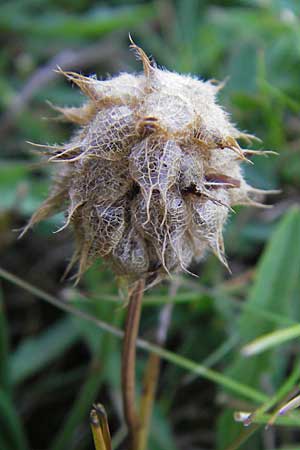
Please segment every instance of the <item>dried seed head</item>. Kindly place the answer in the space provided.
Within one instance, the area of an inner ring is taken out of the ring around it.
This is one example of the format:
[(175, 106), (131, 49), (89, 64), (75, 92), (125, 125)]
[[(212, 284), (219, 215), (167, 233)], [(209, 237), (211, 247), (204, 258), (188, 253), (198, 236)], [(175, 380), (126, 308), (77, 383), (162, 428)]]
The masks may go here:
[(252, 137), (238, 131), (230, 121), (228, 115), (215, 101), (220, 85), (160, 69), (150, 62), (142, 50), (131, 43), (143, 63), (144, 72), (137, 75), (124, 73), (104, 81), (70, 72), (62, 72), (68, 79), (76, 84), (90, 100), (80, 108), (56, 108), (66, 120), (79, 124), (81, 128), (68, 144), (51, 148), (50, 162), (57, 162), (57, 174), (49, 197), (32, 217), (27, 228), (63, 209), (67, 215), (65, 225), (73, 228), (76, 240), (76, 250), (71, 263), (79, 262), (78, 276), (91, 265), (96, 258), (103, 257), (111, 266), (115, 273), (132, 281), (144, 277), (148, 283), (159, 280), (167, 274), (181, 270), (187, 270), (193, 258), (200, 260), (210, 248), (226, 266), (222, 233), (230, 208), (237, 204), (255, 204), (255, 196), (260, 193), (248, 185), (243, 178), (240, 164), (249, 152), (240, 148), (237, 139)]

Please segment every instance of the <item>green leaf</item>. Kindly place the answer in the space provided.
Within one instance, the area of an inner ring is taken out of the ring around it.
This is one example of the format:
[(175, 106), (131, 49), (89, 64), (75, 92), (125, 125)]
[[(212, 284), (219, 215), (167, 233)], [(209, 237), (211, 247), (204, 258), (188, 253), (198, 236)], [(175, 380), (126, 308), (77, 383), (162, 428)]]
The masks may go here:
[(6, 318), (3, 299), (2, 290), (0, 285), (0, 363), (0, 387), (5, 390), (9, 388), (10, 383), (9, 379), (8, 360), (8, 334)]
[(59, 38), (95, 38), (104, 35), (117, 29), (119, 30), (139, 24), (153, 16), (153, 10), (151, 5), (141, 5), (137, 6), (113, 8), (101, 8), (91, 9), (88, 13), (75, 15), (71, 13), (56, 12), (49, 12), (46, 14), (37, 16), (31, 16), (25, 13), (18, 17), (18, 20), (10, 20), (14, 15), (14, 11), (4, 11), (0, 16), (0, 26), (3, 31), (13, 31), (21, 33), (26, 33), (44, 38), (48, 37)]
[[(258, 265), (255, 281), (246, 304), (256, 309), (261, 309), (284, 316), (293, 317), (294, 306), (292, 302), (296, 299), (294, 295), (299, 281), (300, 273), (300, 212), (298, 208), (292, 208), (282, 219), (274, 233)], [(241, 380), (249, 386), (258, 387), (261, 374), (272, 367), (271, 353), (266, 353), (250, 359), (238, 356), (228, 372), (234, 379)], [(260, 335), (271, 332), (275, 329), (275, 325), (261, 317), (256, 316), (249, 310), (245, 309), (241, 315), (238, 325), (240, 336), (241, 344), (246, 343)]]
[[(279, 223), (270, 240), (258, 264), (255, 281), (237, 325), (237, 330), (242, 345), (254, 339), (263, 334), (273, 332), (279, 324), (273, 323), (262, 316), (255, 314), (252, 310), (262, 310), (281, 315), (284, 321), (287, 316), (294, 317), (294, 312), (298, 302), (296, 294), (300, 275), (300, 209), (295, 207), (289, 210)], [(259, 388), (262, 376), (268, 374), (270, 382), (287, 361), (288, 355), (285, 351), (285, 357), (274, 350), (248, 358), (242, 355), (238, 355), (226, 371), (227, 376), (252, 388)], [(233, 419), (228, 417), (220, 421), (222, 425), (219, 429), (219, 442), (224, 443), (219, 448), (223, 449), (231, 442), (227, 440), (226, 427), (235, 428), (235, 433), (239, 432), (240, 428), (239, 424), (233, 425)]]
[(96, 338), (98, 337), (100, 344), (98, 351), (93, 357), (87, 371), (86, 379), (82, 385), (78, 394), (72, 406), (66, 415), (66, 417), (60, 429), (51, 444), (50, 450), (63, 450), (67, 448), (73, 437), (79, 424), (86, 420), (86, 419), (93, 403), (95, 403), (100, 387), (104, 380), (105, 372), (105, 365), (104, 363), (109, 357), (111, 345), (111, 336), (106, 333), (103, 337), (99, 330), (96, 330)]
[(176, 450), (179, 448), (176, 444), (176, 440), (174, 439), (170, 425), (166, 417), (160, 410), (157, 404), (154, 408), (150, 431), (149, 443), (149, 447), (153, 450)]
[(286, 446), (274, 449), (271, 450), (299, 450), (299, 446), (298, 445), (296, 446)]
[(248, 357), (253, 355), (258, 354), (264, 351), (284, 343), (292, 339), (294, 339), (300, 336), (300, 325), (296, 325), (287, 328), (270, 333), (263, 335), (249, 343), (241, 349), (241, 354)]
[(25, 165), (25, 163), (19, 163), (15, 162), (11, 164), (4, 161), (0, 161), (0, 178), (1, 200), (1, 209), (11, 208), (15, 205), (16, 201), (16, 193), (17, 187), (19, 183), (23, 183), (28, 174), (28, 170)]
[(7, 446), (4, 450), (27, 450), (28, 448), (26, 438), (20, 421), (9, 395), (0, 389), (0, 435), (4, 442), (7, 442)]
[(10, 364), (11, 378), (12, 382), (16, 384), (23, 381), (48, 365), (62, 354), (78, 340), (80, 334), (71, 317), (66, 317), (59, 320), (44, 332), (37, 336), (25, 338), (10, 358)]

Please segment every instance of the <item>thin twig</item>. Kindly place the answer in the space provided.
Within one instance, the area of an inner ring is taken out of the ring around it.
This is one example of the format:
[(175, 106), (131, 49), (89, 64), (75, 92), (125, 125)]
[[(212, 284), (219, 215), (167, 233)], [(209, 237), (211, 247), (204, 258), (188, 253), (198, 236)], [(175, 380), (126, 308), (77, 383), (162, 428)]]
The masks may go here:
[(137, 414), (135, 396), (135, 373), (136, 351), (136, 344), (140, 320), (142, 301), (145, 284), (143, 280), (139, 280), (130, 297), (128, 307), (125, 328), (122, 356), (122, 391), (123, 399), (124, 417), (128, 428), (130, 444), (130, 450), (138, 450), (138, 444), (137, 439), (139, 424), (139, 419)]
[[(151, 421), (153, 407), (158, 381), (160, 370), (160, 358), (158, 354), (151, 353), (148, 360), (143, 381), (143, 389), (140, 407), (140, 427), (138, 437), (138, 450), (144, 450), (147, 448), (147, 444)], [(156, 343), (161, 346), (164, 346), (167, 337), (167, 333), (171, 320), (173, 306), (172, 299), (176, 294), (178, 287), (178, 281), (171, 283), (169, 294), (169, 299), (170, 303), (166, 304), (161, 310), (159, 318), (159, 322), (156, 339)]]

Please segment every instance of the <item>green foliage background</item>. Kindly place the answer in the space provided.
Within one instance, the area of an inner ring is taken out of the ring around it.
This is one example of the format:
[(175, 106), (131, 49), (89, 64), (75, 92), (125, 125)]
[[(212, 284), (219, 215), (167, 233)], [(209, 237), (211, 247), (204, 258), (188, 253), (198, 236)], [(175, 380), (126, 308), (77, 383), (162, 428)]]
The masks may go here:
[[(40, 167), (26, 142), (55, 143), (68, 139), (73, 128), (55, 121), (46, 100), (59, 105), (80, 105), (83, 96), (52, 71), (57, 66), (103, 77), (108, 73), (140, 70), (139, 64), (128, 50), (128, 33), (161, 65), (171, 70), (188, 72), (204, 78), (229, 79), (219, 99), (241, 128), (260, 137), (264, 148), (278, 151), (278, 156), (252, 158), (255, 165), (244, 167), (246, 178), (256, 187), (281, 190), (280, 194), (265, 201), (274, 205), (272, 209), (239, 208), (227, 225), (225, 239), (231, 276), (212, 255), (199, 267), (193, 267), (199, 278), (181, 275), (167, 344), (169, 351), (155, 350), (162, 356), (163, 362), (149, 445), (150, 450), (196, 449), (295, 450), (300, 448), (300, 416), (297, 411), (278, 419), (276, 425), (265, 430), (269, 412), (299, 390), (300, 376), (299, 339), (300, 289), (300, 3), (296, 0), (177, 0), (148, 1), (34, 0), (2, 0), (0, 7), (0, 106), (2, 115), (0, 121), (1, 152), (0, 161), (0, 244), (1, 266), (21, 278), (21, 282), (0, 269), (0, 450), (93, 449), (87, 420), (91, 405), (96, 399), (105, 404), (114, 438), (114, 448), (123, 449), (124, 427), (121, 412), (120, 371), (120, 341), (108, 331), (61, 309), (82, 310), (99, 319), (122, 328), (124, 313), (113, 276), (101, 263), (91, 269), (76, 288), (69, 282), (59, 281), (72, 250), (72, 239), (67, 233), (53, 234), (62, 222), (60, 216), (40, 225), (20, 241), (14, 229), (22, 226), (46, 195), (51, 174), (48, 167)], [(153, 339), (160, 310), (169, 300), (168, 285), (164, 284), (146, 293), (140, 334), (147, 340)], [(240, 349), (254, 339), (273, 332), (258, 355), (246, 357)], [(257, 423), (246, 429), (232, 418), (234, 411), (251, 411), (258, 408)], [(141, 378), (149, 346), (139, 352), (138, 378)], [(61, 299), (57, 309), (42, 302), (52, 300)]]

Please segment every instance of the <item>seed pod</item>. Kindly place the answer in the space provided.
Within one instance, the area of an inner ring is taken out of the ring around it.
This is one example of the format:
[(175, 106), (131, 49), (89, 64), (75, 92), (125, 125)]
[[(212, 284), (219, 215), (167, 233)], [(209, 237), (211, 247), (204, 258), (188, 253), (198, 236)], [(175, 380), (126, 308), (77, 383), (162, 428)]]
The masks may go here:
[(57, 172), (49, 197), (32, 217), (27, 228), (64, 208), (66, 215), (66, 222), (62, 228), (69, 226), (74, 230), (76, 241), (76, 250), (71, 264), (79, 260), (79, 276), (97, 257), (103, 257), (117, 274), (131, 281), (142, 278), (149, 284), (179, 270), (187, 270), (193, 259), (201, 260), (209, 249), (227, 266), (222, 235), (231, 206), (238, 204), (257, 204), (256, 199), (262, 192), (249, 186), (243, 178), (241, 163), (251, 151), (242, 149), (236, 139), (252, 137), (238, 131), (230, 121), (228, 114), (217, 104), (216, 97), (221, 85), (164, 70), (151, 63), (141, 49), (132, 44), (143, 63), (144, 71), (137, 75), (124, 73), (104, 81), (70, 72), (61, 72), (71, 81), (77, 85), (89, 99), (81, 108), (56, 108), (65, 119), (81, 126), (70, 142), (60, 146), (49, 147), (49, 162), (56, 164)]

